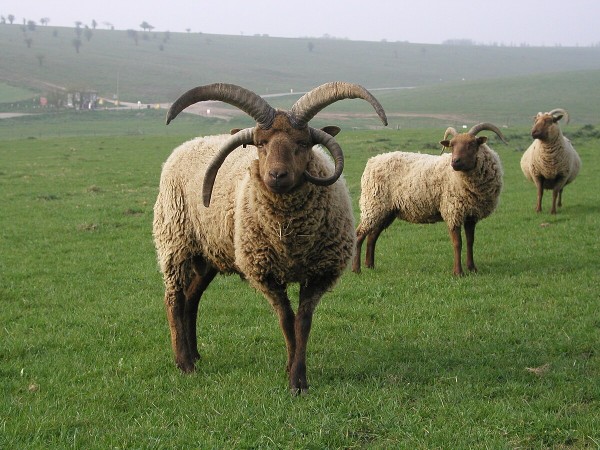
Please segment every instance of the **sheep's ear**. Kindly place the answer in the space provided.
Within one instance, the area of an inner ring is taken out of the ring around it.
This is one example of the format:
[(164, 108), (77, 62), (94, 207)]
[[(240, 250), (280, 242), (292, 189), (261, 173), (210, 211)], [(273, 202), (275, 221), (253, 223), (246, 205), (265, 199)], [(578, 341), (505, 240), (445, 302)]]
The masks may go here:
[(560, 114), (553, 116), (553, 122), (556, 123), (563, 118), (563, 114)]
[(230, 134), (233, 135), (242, 130), (239, 128), (235, 128), (230, 130)]
[(449, 148), (450, 146), (450, 141), (448, 140), (443, 140), (439, 142), (444, 148)]
[(334, 137), (342, 130), (339, 127), (335, 126), (327, 126), (322, 128), (321, 129), (321, 130)]
[(482, 137), (477, 137), (477, 142), (479, 147), (480, 146), (484, 144), (488, 141), (488, 138), (485, 136), (480, 136)]

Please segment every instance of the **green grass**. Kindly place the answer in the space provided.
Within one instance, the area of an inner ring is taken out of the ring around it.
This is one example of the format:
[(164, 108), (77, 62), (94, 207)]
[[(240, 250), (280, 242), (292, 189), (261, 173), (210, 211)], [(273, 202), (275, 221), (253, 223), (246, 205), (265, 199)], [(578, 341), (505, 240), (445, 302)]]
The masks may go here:
[[(524, 180), (519, 168), (520, 155), (529, 142), (527, 128), (508, 129), (509, 146), (491, 140), (505, 167), (505, 186), (498, 211), (478, 225), (475, 256), (480, 272), (458, 279), (451, 276), (452, 250), (445, 226), (396, 223), (380, 237), (376, 270), (364, 270), (360, 276), (347, 272), (317, 308), (308, 353), (309, 396), (290, 398), (284, 372), (285, 346), (275, 318), (266, 301), (237, 277), (218, 277), (211, 285), (200, 305), (199, 326), (201, 360), (195, 375), (183, 376), (174, 367), (162, 299), (163, 289), (151, 237), (152, 210), (161, 166), (172, 148), (193, 134), (206, 131), (197, 120), (165, 128), (160, 117), (144, 112), (151, 125), (143, 134), (110, 136), (114, 122), (95, 122), (91, 136), (18, 138), (0, 141), (0, 307), (2, 322), (0, 329), (0, 448), (465, 448), (596, 448), (600, 443), (600, 383), (598, 293), (600, 254), (597, 233), (600, 223), (595, 175), (600, 169), (596, 127), (572, 127), (570, 135), (584, 162), (578, 179), (565, 189), (563, 209), (551, 217), (546, 196), (543, 214), (534, 213), (535, 189)], [(345, 174), (356, 206), (360, 176), (367, 157), (399, 148), (438, 154), (443, 128), (371, 131), (346, 130), (338, 136), (347, 156)], [(547, 368), (538, 376), (527, 368)], [(54, 125), (40, 121), (32, 130)]]

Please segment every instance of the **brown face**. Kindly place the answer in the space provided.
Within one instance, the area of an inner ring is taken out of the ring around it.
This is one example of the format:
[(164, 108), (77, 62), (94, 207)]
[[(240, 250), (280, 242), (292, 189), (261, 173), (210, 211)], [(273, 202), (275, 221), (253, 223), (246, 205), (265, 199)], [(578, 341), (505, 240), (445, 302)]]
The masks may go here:
[(551, 129), (555, 122), (559, 120), (562, 116), (555, 118), (549, 114), (538, 114), (535, 119), (534, 124), (532, 128), (531, 133), (532, 138), (536, 139), (545, 140), (549, 137)]
[(450, 141), (442, 141), (440, 142), (443, 146), (452, 148), (451, 166), (456, 171), (467, 171), (471, 170), (475, 167), (478, 148), (487, 142), (487, 138), (483, 136), (479, 137), (473, 136), (469, 134), (459, 134)]
[(254, 143), (258, 150), (260, 176), (267, 188), (276, 193), (285, 193), (289, 192), (304, 182), (304, 174), (311, 157), (312, 142), (308, 128), (299, 130), (292, 127), (286, 115), (278, 113), (271, 128), (267, 130), (256, 128), (254, 134)]

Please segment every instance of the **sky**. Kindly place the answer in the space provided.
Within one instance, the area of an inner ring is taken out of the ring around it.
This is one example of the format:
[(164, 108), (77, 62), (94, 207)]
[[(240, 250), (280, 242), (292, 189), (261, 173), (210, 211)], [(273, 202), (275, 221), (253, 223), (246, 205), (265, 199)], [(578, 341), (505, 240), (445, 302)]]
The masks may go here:
[(214, 34), (245, 35), (265, 34), (274, 37), (327, 37), (354, 40), (423, 43), (439, 44), (452, 39), (467, 39), (477, 44), (491, 45), (572, 46), (600, 45), (600, 0), (505, 0), (495, 1), (479, 0), (419, 0), (407, 2), (399, 0), (305, 0), (295, 1), (253, 0), (211, 1), (173, 0), (150, 2), (146, 0), (57, 0), (50, 2), (35, 0), (3, 0), (0, 4), (0, 16), (14, 15), (15, 23), (22, 24), (24, 19), (34, 21), (40, 26), (40, 18), (50, 18), (49, 25), (74, 27), (76, 22), (91, 26), (92, 20), (97, 22), (99, 28), (107, 28), (109, 23), (116, 29), (141, 29), (140, 24), (145, 21), (154, 27), (154, 31), (199, 32)]

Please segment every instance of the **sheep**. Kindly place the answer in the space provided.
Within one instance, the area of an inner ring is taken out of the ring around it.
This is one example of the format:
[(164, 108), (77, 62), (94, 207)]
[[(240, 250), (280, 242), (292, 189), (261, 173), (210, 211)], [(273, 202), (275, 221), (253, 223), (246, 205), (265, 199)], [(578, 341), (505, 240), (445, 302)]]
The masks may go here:
[[(360, 210), (360, 222), (356, 230), (357, 241), (352, 270), (360, 274), (362, 242), (367, 238), (365, 265), (370, 268), (374, 267), (375, 244), (380, 234), (397, 218), (413, 223), (435, 223), (443, 220), (447, 224), (454, 250), (453, 274), (459, 276), (464, 274), (461, 262), (461, 226), (464, 225), (467, 244), (467, 268), (473, 272), (477, 271), (473, 258), (474, 229), (478, 221), (490, 215), (497, 205), (503, 182), (503, 169), (498, 155), (486, 144), (487, 137), (476, 137), (481, 130), (493, 131), (506, 144), (505, 138), (497, 127), (489, 123), (481, 123), (474, 126), (466, 133), (458, 134), (454, 128), (448, 127), (441, 143), (444, 148), (452, 148), (452, 155), (432, 155), (407, 152), (393, 152), (374, 156), (368, 160), (361, 179)], [(449, 135), (453, 136), (452, 140), (446, 140)]]
[[(196, 323), (200, 297), (218, 273), (237, 273), (268, 300), (277, 314), (287, 347), (287, 365), (290, 391), (294, 394), (309, 392), (306, 374), (306, 349), (314, 311), (323, 294), (332, 288), (350, 262), (355, 245), (354, 220), (350, 197), (342, 173), (345, 158), (334, 136), (341, 130), (337, 127), (313, 128), (307, 124), (321, 109), (338, 100), (353, 98), (364, 99), (371, 104), (385, 125), (387, 121), (382, 105), (364, 88), (353, 83), (333, 82), (318, 86), (300, 98), (289, 111), (274, 109), (262, 97), (237, 85), (219, 83), (192, 88), (174, 102), (167, 115), (167, 124), (189, 105), (205, 100), (220, 100), (237, 107), (257, 121), (256, 126), (242, 130), (232, 130), (233, 136), (220, 135), (194, 139), (177, 147), (163, 165), (158, 196), (154, 208), (153, 235), (165, 287), (164, 299), (176, 364), (183, 373), (193, 372), (198, 358)], [(288, 283), (300, 283), (297, 313), (292, 310), (287, 292)], [(333, 162), (316, 143), (321, 144), (333, 155)], [(201, 190), (203, 199), (202, 204), (197, 197)]]
[(522, 171), (525, 177), (537, 186), (537, 195), (536, 212), (542, 212), (542, 199), (544, 189), (552, 189), (552, 205), (550, 213), (556, 215), (557, 205), (562, 208), (562, 195), (564, 187), (575, 179), (579, 172), (581, 164), (580, 158), (570, 141), (563, 135), (558, 123), (562, 117), (566, 117), (566, 123), (569, 123), (569, 116), (566, 110), (558, 108), (545, 113), (539, 112), (534, 119), (534, 124), (531, 131), (531, 135), (534, 141), (524, 153), (520, 163)]

